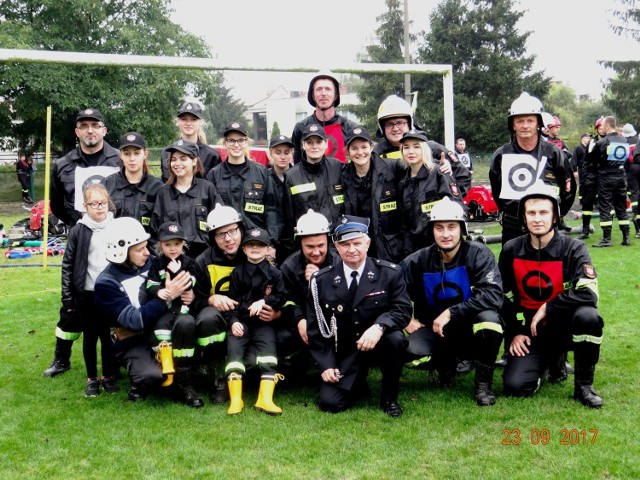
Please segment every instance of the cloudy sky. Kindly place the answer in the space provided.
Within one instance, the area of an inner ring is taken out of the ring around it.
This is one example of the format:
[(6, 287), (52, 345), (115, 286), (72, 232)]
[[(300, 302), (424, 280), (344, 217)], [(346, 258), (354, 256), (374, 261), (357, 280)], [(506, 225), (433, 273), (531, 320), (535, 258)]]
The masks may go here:
[[(326, 0), (318, 1), (296, 0), (239, 0), (229, 1), (173, 0), (173, 19), (189, 31), (205, 39), (222, 65), (235, 67), (264, 66), (311, 66), (321, 68), (355, 63), (357, 53), (370, 43), (377, 24), (376, 17), (386, 11), (385, 0)], [(518, 0), (518, 10), (525, 11), (519, 25), (520, 31), (532, 31), (527, 44), (528, 52), (537, 56), (535, 68), (573, 88), (579, 94), (601, 95), (603, 83), (612, 73), (598, 65), (598, 60), (613, 59), (640, 59), (638, 43), (616, 36), (610, 28), (612, 9), (619, 8), (619, 0), (600, 0), (588, 3), (583, 0)], [(311, 74), (257, 73), (227, 71), (226, 76), (235, 96), (250, 104), (266, 96), (267, 91), (281, 86), (294, 90), (305, 90)], [(428, 17), (437, 0), (409, 0), (409, 15), (413, 22), (412, 34), (428, 28)]]

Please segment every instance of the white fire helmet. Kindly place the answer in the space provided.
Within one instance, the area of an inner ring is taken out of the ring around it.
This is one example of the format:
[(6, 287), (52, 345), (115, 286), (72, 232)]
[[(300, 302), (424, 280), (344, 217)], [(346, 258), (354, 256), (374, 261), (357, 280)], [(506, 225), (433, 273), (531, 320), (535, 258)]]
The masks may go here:
[(430, 213), (430, 216), (428, 228), (428, 232), (432, 232), (433, 226), (435, 222), (441, 222), (456, 221), (460, 223), (461, 231), (462, 235), (466, 236), (468, 235), (467, 231), (466, 216), (463, 207), (459, 203), (452, 201), (449, 197), (445, 197), (435, 205), (434, 205)]
[(542, 119), (543, 106), (542, 102), (537, 98), (532, 96), (527, 92), (523, 92), (517, 99), (513, 101), (509, 110), (508, 123), (508, 127), (511, 132), (513, 132), (513, 117), (519, 115), (537, 115), (539, 122), (539, 127), (544, 127), (543, 117)]
[(217, 203), (212, 211), (207, 215), (207, 224), (210, 232), (222, 227), (236, 223), (242, 224), (242, 219), (239, 213), (234, 208)]
[(413, 110), (410, 104), (404, 99), (395, 95), (390, 95), (380, 105), (377, 115), (380, 132), (384, 133), (384, 127), (383, 123), (385, 119), (397, 117), (408, 117), (409, 121), (409, 130), (414, 129), (413, 116)]
[(302, 215), (298, 220), (295, 229), (295, 237), (323, 234), (328, 234), (330, 231), (330, 227), (329, 222), (325, 216), (316, 212), (312, 209), (309, 209), (307, 213)]
[(105, 229), (106, 249), (106, 259), (110, 262), (116, 264), (122, 264), (126, 262), (129, 248), (148, 240), (150, 236), (139, 221), (130, 217), (121, 217), (112, 220)]

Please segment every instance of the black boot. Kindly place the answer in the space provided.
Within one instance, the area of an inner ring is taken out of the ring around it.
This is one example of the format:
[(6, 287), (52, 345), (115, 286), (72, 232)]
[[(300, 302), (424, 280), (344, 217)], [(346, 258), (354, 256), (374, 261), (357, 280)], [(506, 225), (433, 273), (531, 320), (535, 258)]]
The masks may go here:
[(593, 386), (595, 366), (585, 367), (580, 365), (576, 365), (575, 374), (574, 399), (579, 400), (582, 404), (591, 408), (601, 408), (603, 405), (603, 400), (594, 389)]
[(621, 244), (623, 246), (629, 246), (631, 245), (630, 236), (630, 230), (629, 225), (624, 225), (620, 227), (623, 235), (623, 240)]
[(69, 370), (71, 366), (70, 361), (71, 353), (73, 342), (72, 340), (64, 340), (56, 337), (56, 344), (54, 358), (49, 368), (44, 371), (43, 376), (48, 377), (54, 377)]
[(209, 365), (209, 378), (213, 380), (213, 387), (209, 394), (210, 401), (214, 404), (223, 404), (229, 402), (229, 394), (227, 386), (227, 380), (224, 373), (224, 366), (221, 362), (217, 361)]
[(636, 239), (640, 239), (640, 220), (636, 218), (635, 217), (632, 221), (634, 225), (635, 231), (635, 237)]
[(611, 235), (611, 227), (602, 227), (603, 232), (603, 236), (602, 240), (598, 243), (596, 244), (591, 245), (596, 248), (610, 247), (612, 246)]
[(564, 220), (564, 218), (561, 218), (558, 228), (561, 232), (562, 231), (569, 233), (571, 232), (571, 227), (566, 224)]
[(577, 239), (580, 240), (585, 240), (589, 238), (590, 231), (589, 230), (589, 226), (587, 225), (583, 225), (582, 228), (580, 235), (578, 235)]
[(485, 365), (477, 362), (474, 382), (476, 403), (480, 406), (490, 406), (496, 404), (496, 399), (495, 395), (492, 391), (492, 384), (494, 367), (491, 365)]
[(174, 387), (174, 398), (178, 401), (192, 408), (200, 408), (204, 406), (204, 402), (202, 400), (196, 393), (191, 385), (190, 376), (190, 369), (187, 367), (176, 368), (176, 373)]
[(566, 365), (566, 355), (564, 354), (558, 358), (556, 362), (552, 364), (549, 368), (549, 372), (547, 378), (548, 382), (553, 384), (562, 382), (566, 380), (568, 376)]

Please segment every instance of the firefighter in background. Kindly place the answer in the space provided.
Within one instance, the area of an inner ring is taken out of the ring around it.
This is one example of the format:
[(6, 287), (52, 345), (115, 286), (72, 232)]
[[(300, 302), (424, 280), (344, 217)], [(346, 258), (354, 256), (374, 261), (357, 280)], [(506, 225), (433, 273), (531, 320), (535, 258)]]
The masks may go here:
[(402, 160), (408, 167), (405, 176), (399, 182), (399, 196), (403, 213), (405, 236), (405, 256), (419, 249), (429, 245), (428, 226), (431, 210), (443, 197), (449, 197), (462, 205), (461, 195), (456, 183), (452, 176), (443, 173), (436, 168), (432, 160), (432, 155), (423, 132), (414, 130), (410, 130), (404, 134), (401, 143)]
[(330, 224), (326, 217), (310, 209), (298, 219), (295, 232), (296, 250), (281, 265), (284, 283), (287, 294), (280, 321), (275, 323), (278, 347), (279, 364), (285, 369), (288, 382), (305, 373), (309, 363), (308, 354), (307, 317), (306, 309), (307, 303), (309, 282), (312, 274), (339, 261), (339, 256), (329, 241)]
[(630, 146), (630, 155), (629, 160), (625, 165), (627, 180), (627, 188), (632, 210), (632, 216), (631, 220), (635, 228), (635, 237), (640, 239), (640, 226), (638, 218), (640, 211), (638, 207), (638, 201), (640, 194), (640, 153), (636, 154), (638, 139), (638, 134), (632, 124), (625, 124), (622, 131), (623, 136), (626, 138)]
[(464, 138), (461, 137), (456, 140), (455, 149), (455, 154), (461, 163), (468, 169), (471, 176), (473, 175), (473, 160), (471, 155), (466, 149), (466, 142)]
[[(407, 101), (395, 95), (389, 95), (381, 104), (378, 111), (378, 127), (377, 136), (382, 140), (375, 145), (373, 152), (384, 158), (401, 158), (400, 143), (403, 136), (408, 130), (422, 130), (415, 124), (413, 108)], [(467, 193), (471, 185), (471, 174), (469, 169), (460, 161), (456, 155), (440, 143), (427, 139), (427, 143), (432, 152), (434, 164), (439, 168), (441, 172), (453, 176), (463, 196)]]
[(585, 159), (582, 165), (578, 164), (578, 168), (580, 187), (580, 200), (582, 212), (582, 232), (577, 238), (581, 240), (589, 239), (589, 237), (593, 208), (596, 203), (598, 191), (598, 171), (597, 158), (596, 142), (605, 137), (604, 116), (600, 116), (596, 121), (594, 125), (596, 136), (591, 138), (586, 148), (587, 151)]
[(297, 123), (294, 127), (291, 139), (294, 145), (294, 163), (300, 163), (303, 159), (303, 131), (311, 124), (319, 125), (328, 140), (325, 149), (326, 156), (335, 158), (346, 164), (345, 144), (344, 140), (348, 131), (357, 126), (354, 122), (342, 116), (335, 111), (340, 104), (340, 86), (338, 80), (329, 72), (321, 72), (313, 77), (310, 82), (307, 94), (309, 104), (315, 108), (314, 113)]
[[(110, 263), (97, 279), (95, 287), (95, 298), (96, 304), (110, 321), (113, 341), (117, 354), (129, 374), (130, 386), (128, 397), (130, 401), (141, 401), (154, 391), (158, 391), (165, 380), (161, 366), (156, 359), (156, 354), (152, 347), (157, 345), (153, 331), (157, 320), (167, 311), (166, 302), (156, 297), (145, 302), (140, 295), (152, 263), (147, 245), (149, 235), (138, 221), (129, 217), (123, 217), (112, 220), (105, 232), (106, 242), (106, 257)], [(187, 304), (193, 300), (193, 292), (189, 290), (191, 286), (191, 276), (185, 271), (166, 281), (167, 298), (173, 300), (179, 298)], [(204, 405), (192, 390), (185, 377), (176, 372), (175, 382), (167, 392), (175, 399), (193, 408), (199, 408)]]
[(369, 392), (367, 382), (369, 367), (375, 362), (379, 363), (382, 375), (380, 394), (380, 408), (392, 418), (399, 417), (404, 412), (398, 402), (399, 385), (406, 351), (407, 341), (402, 332), (410, 320), (411, 304), (403, 276), (397, 265), (385, 261), (366, 257), (371, 239), (367, 236), (369, 219), (352, 216), (342, 216), (333, 231), (333, 241), (342, 260), (313, 274), (310, 284), (310, 294), (307, 307), (308, 320), (307, 331), (311, 353), (318, 364), (321, 375), (320, 398), (319, 402), (321, 410), (333, 413), (344, 411), (358, 398), (367, 397)]
[(511, 103), (508, 118), (508, 127), (512, 140), (498, 149), (494, 153), (491, 161), (489, 175), (494, 198), (501, 212), (502, 240), (503, 245), (509, 240), (522, 235), (522, 226), (517, 217), (519, 201), (526, 189), (540, 179), (556, 188), (560, 197), (561, 214), (565, 215), (572, 206), (576, 192), (576, 183), (570, 164), (561, 151), (552, 143), (541, 140), (541, 129), (544, 125), (542, 117), (543, 107), (541, 101), (525, 92)]
[(611, 236), (613, 220), (611, 212), (614, 210), (623, 237), (622, 246), (631, 246), (629, 219), (626, 209), (627, 193), (625, 166), (629, 158), (630, 147), (625, 138), (617, 133), (616, 120), (614, 116), (606, 116), (603, 121), (605, 136), (596, 142), (593, 150), (594, 155), (588, 158), (597, 161), (598, 175), (598, 207), (600, 215), (600, 223), (603, 233), (602, 241), (592, 246), (599, 248), (612, 246)]
[(507, 325), (508, 351), (507, 362), (504, 372), (504, 394), (515, 396), (532, 396), (548, 376), (550, 382), (566, 380), (563, 354), (568, 348), (573, 349), (575, 362), (574, 397), (589, 408), (600, 408), (604, 402), (593, 388), (595, 366), (598, 361), (603, 332), (603, 320), (597, 312), (598, 292), (598, 280), (585, 243), (566, 235), (560, 235), (556, 229), (560, 216), (558, 199), (554, 188), (539, 182), (526, 192), (520, 201), (518, 217), (529, 233), (507, 242), (501, 252), (499, 262), (505, 294), (505, 303), (502, 313)]
[(431, 367), (438, 371), (440, 385), (446, 387), (454, 385), (457, 359), (475, 360), (475, 398), (478, 405), (487, 406), (495, 404), (496, 399), (492, 389), (494, 366), (503, 336), (503, 324), (497, 310), (502, 306), (503, 293), (500, 273), (493, 253), (484, 244), (464, 241), (467, 231), (464, 209), (457, 203), (445, 198), (432, 209), (427, 233), (434, 243), (411, 254), (400, 263), (413, 305), (413, 317), (405, 330), (408, 334), (409, 344), (407, 351), (409, 367)]
[[(567, 161), (571, 165), (572, 153), (561, 138), (558, 137), (561, 125), (560, 119), (556, 116), (552, 116), (543, 112), (547, 115), (543, 115), (547, 132), (546, 140), (555, 145), (562, 151)], [(559, 229), (569, 233), (572, 229), (564, 222), (564, 218), (562, 218), (558, 227)], [(572, 167), (571, 167), (573, 172), (573, 165)]]
[(33, 171), (33, 167), (27, 161), (26, 155), (24, 153), (20, 153), (15, 165), (17, 177), (21, 187), (22, 201), (28, 204), (32, 204), (34, 202), (29, 193), (31, 180), (31, 176)]
[(406, 174), (406, 167), (398, 160), (382, 158), (372, 152), (373, 142), (367, 130), (363, 127), (357, 127), (347, 133), (347, 150), (350, 161), (345, 167), (343, 173), (343, 183), (345, 190), (345, 208), (346, 214), (369, 218), (371, 222), (372, 240), (368, 256), (398, 263), (405, 257), (402, 211), (398, 188), (399, 181)]

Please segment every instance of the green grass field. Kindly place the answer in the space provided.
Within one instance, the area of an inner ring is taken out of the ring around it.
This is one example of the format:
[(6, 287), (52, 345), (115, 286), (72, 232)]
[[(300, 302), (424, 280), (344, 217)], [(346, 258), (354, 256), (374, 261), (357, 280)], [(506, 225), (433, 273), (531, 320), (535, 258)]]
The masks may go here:
[[(245, 393), (246, 411), (237, 417), (226, 416), (226, 406), (216, 405), (194, 410), (158, 397), (134, 405), (126, 400), (127, 380), (120, 380), (121, 393), (90, 399), (84, 397), (85, 376), (80, 342), (74, 346), (71, 371), (55, 379), (41, 377), (52, 358), (59, 300), (60, 267), (14, 267), (20, 263), (42, 262), (40, 257), (19, 261), (0, 260), (0, 366), (0, 479), (119, 479), (124, 478), (179, 479), (503, 479), (635, 479), (640, 478), (640, 445), (638, 433), (639, 349), (637, 260), (640, 252), (640, 241), (634, 239), (632, 248), (619, 247), (620, 233), (614, 230), (615, 248), (591, 250), (600, 281), (600, 310), (606, 324), (600, 363), (596, 371), (596, 387), (606, 401), (603, 410), (591, 410), (570, 399), (573, 376), (563, 385), (545, 385), (534, 399), (502, 398), (502, 381), (498, 371), (493, 385), (499, 397), (495, 407), (478, 408), (472, 398), (472, 375), (461, 376), (457, 386), (447, 390), (439, 389), (426, 372), (406, 371), (402, 380), (400, 401), (406, 412), (400, 419), (390, 419), (377, 409), (378, 374), (371, 374), (372, 398), (343, 415), (321, 414), (316, 405), (316, 376), (309, 375), (309, 384), (298, 390), (279, 383), (274, 400), (285, 410), (281, 417), (271, 417), (250, 409), (256, 398), (256, 388), (250, 384)], [(24, 215), (20, 212), (4, 213), (0, 219), (6, 226)], [(496, 234), (496, 226), (485, 231)], [(49, 257), (51, 264), (60, 259)]]

